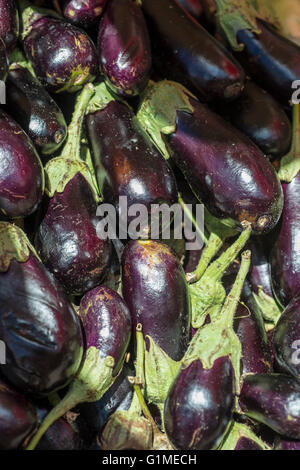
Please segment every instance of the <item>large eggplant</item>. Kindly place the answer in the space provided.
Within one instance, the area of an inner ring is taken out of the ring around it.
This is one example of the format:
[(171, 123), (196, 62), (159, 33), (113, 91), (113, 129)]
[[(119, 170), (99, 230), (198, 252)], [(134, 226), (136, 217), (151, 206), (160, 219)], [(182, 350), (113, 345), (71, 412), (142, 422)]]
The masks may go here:
[(0, 336), (6, 345), (6, 364), (1, 365), (1, 373), (13, 384), (26, 392), (42, 394), (49, 393), (67, 385), (74, 376), (80, 365), (83, 349), (83, 340), (79, 320), (75, 312), (55, 278), (50, 274), (39, 260), (23, 232), (16, 226), (1, 221), (0, 229), (1, 245), (0, 260)]
[(0, 16), (1, 20), (0, 25), (0, 38), (4, 41), (8, 54), (12, 52), (16, 45), (19, 33), (19, 19), (18, 12), (15, 0), (0, 0)]
[(32, 140), (35, 146), (40, 149), (42, 153), (47, 154), (53, 153), (61, 146), (67, 135), (67, 128), (65, 119), (59, 107), (40, 83), (30, 72), (27, 68), (17, 63), (13, 63), (10, 68), (6, 84), (6, 100), (8, 112), (23, 128)]
[(63, 0), (63, 12), (64, 16), (70, 23), (74, 24), (83, 28), (88, 28), (94, 25), (100, 17), (107, 2), (107, 0), (87, 0), (83, 2), (82, 0)]
[(149, 86), (138, 112), (138, 119), (167, 159), (170, 156), (180, 168), (195, 194), (205, 205), (214, 216), (233, 220), (235, 224), (241, 226), (245, 221), (250, 223), (255, 233), (269, 232), (277, 223), (281, 215), (283, 200), (280, 182), (272, 165), (257, 147), (245, 136), (199, 101), (177, 82), (162, 81)]
[(233, 99), (240, 95), (244, 85), (245, 76), (241, 67), (226, 49), (189, 15), (185, 11), (175, 0), (142, 0), (142, 6), (149, 28), (153, 51), (153, 61), (159, 75), (169, 79), (178, 81), (206, 100)]
[(41, 9), (36, 10), (32, 5), (27, 6), (26, 2), (22, 11), (23, 21), (23, 47), (28, 59), (31, 63), (37, 77), (43, 86), (50, 92), (58, 93), (66, 91), (71, 92), (79, 90), (84, 84), (93, 80), (97, 74), (98, 63), (97, 58), (96, 49), (91, 40), (84, 31), (57, 17), (47, 16), (48, 12)]
[(99, 25), (98, 44), (100, 71), (104, 74), (107, 84), (115, 92), (123, 96), (131, 96), (140, 93), (145, 87), (148, 80), (151, 67), (151, 55), (149, 35), (143, 14), (139, 6), (130, 0), (111, 0), (108, 5)]
[(41, 200), (44, 189), (44, 172), (38, 155), (31, 141), (18, 124), (9, 116), (1, 110), (0, 113), (0, 210), (7, 216), (13, 218), (27, 216), (36, 210)]

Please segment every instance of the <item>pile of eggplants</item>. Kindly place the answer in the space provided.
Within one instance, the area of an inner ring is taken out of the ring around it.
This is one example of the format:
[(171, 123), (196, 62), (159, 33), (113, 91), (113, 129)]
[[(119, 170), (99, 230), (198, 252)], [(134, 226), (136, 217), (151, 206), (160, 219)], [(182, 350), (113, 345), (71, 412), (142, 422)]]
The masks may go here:
[[(269, 2), (247, 0), (0, 0), (0, 450), (192, 451), (207, 450), (300, 450), (300, 133), (300, 47), (289, 39), (294, 33), (285, 24), (285, 38)], [(178, 224), (177, 209), (184, 215)]]

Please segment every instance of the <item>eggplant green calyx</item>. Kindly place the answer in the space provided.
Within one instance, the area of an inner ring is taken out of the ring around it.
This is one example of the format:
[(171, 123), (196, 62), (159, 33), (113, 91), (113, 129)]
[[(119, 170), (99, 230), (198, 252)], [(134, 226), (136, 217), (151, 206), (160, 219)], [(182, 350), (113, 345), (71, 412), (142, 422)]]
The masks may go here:
[(192, 312), (192, 324), (193, 328), (200, 328), (203, 324), (207, 315), (209, 314), (211, 318), (219, 313), (226, 295), (225, 290), (221, 283), (221, 279), (225, 271), (235, 259), (239, 253), (243, 249), (251, 234), (250, 224), (240, 235), (236, 241), (212, 263), (208, 267), (204, 273), (200, 278), (200, 280), (192, 284), (189, 284), (189, 292), (191, 296)]
[(32, 246), (24, 232), (16, 225), (6, 222), (0, 222), (0, 272), (6, 272), (9, 268), (12, 260), (14, 259), (19, 262), (24, 264), (29, 258), (31, 251), (37, 259), (40, 260), (33, 246)]
[(280, 162), (280, 168), (278, 174), (280, 180), (289, 183), (293, 180), (300, 170), (300, 104), (293, 104), (293, 116), (292, 143), (291, 148), (287, 155), (282, 158)]
[(162, 134), (167, 135), (176, 131), (176, 115), (178, 111), (184, 111), (193, 114), (194, 110), (190, 102), (189, 98), (197, 99), (187, 89), (180, 84), (175, 82), (165, 80), (156, 83), (151, 82), (146, 89), (142, 97), (137, 116), (141, 126), (146, 132), (165, 158), (167, 160), (170, 156), (166, 144)]
[(121, 101), (121, 102), (126, 104), (125, 102), (118, 97), (117, 99), (110, 90), (109, 90), (104, 82), (101, 82), (101, 83), (94, 86), (94, 91), (95, 89), (94, 95), (90, 100), (86, 110), (86, 114), (92, 114), (98, 111), (100, 111), (106, 108), (109, 103), (116, 100)]
[(253, 292), (253, 297), (265, 321), (269, 323), (274, 326), (276, 325), (278, 321), (282, 314), (283, 310), (277, 303), (274, 298), (265, 293), (262, 286), (258, 286), (258, 292), (257, 294)]
[(235, 450), (239, 440), (244, 438), (251, 441), (258, 446), (262, 450), (271, 450), (271, 448), (262, 440), (247, 426), (243, 424), (239, 423), (233, 421), (231, 426), (223, 441), (223, 442), (219, 450)]
[(48, 9), (34, 6), (32, 3), (27, 0), (18, 0), (18, 4), (21, 16), (22, 32), (22, 39), (24, 40), (30, 32), (34, 23), (40, 19), (44, 17), (51, 17), (59, 19), (63, 19), (60, 15), (53, 10)]
[(113, 374), (115, 365), (114, 357), (109, 356), (101, 358), (97, 348), (92, 346), (88, 349), (82, 366), (77, 375), (71, 384), (68, 392), (64, 398), (55, 406), (45, 418), (37, 432), (33, 437), (26, 449), (27, 450), (34, 450), (41, 438), (50, 426), (67, 412), (82, 402), (92, 402), (100, 400), (113, 383), (115, 379)]
[(19, 67), (26, 68), (29, 70), (32, 75), (36, 78), (36, 76), (32, 66), (31, 62), (27, 60), (22, 51), (18, 48), (16, 48), (11, 54), (9, 58), (9, 64), (10, 62), (9, 70), (14, 70)]
[(205, 369), (211, 369), (215, 361), (221, 357), (229, 356), (232, 363), (235, 376), (235, 382), (236, 392), (238, 393), (240, 385), (240, 364), (242, 351), (240, 342), (233, 328), (234, 317), (245, 279), (250, 268), (251, 252), (248, 250), (241, 254), (241, 265), (234, 284), (222, 307), (219, 317), (210, 323), (205, 325), (197, 331), (192, 340), (182, 362), (182, 367), (185, 368), (194, 361), (200, 359)]

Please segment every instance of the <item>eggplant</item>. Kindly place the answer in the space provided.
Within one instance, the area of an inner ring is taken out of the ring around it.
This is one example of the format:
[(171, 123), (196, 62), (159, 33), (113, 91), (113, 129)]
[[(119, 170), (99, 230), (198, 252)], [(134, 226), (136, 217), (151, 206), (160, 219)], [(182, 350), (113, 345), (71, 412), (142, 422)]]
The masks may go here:
[(260, 234), (270, 231), (277, 223), (281, 215), (283, 202), (282, 191), (279, 179), (272, 165), (257, 147), (245, 136), (199, 101), (186, 89), (176, 82), (162, 81), (148, 87), (138, 112), (138, 120), (166, 157), (173, 159), (184, 175), (195, 194), (215, 217), (229, 219), (232, 226), (241, 227), (245, 221), (251, 224), (254, 233)]
[[(0, 81), (5, 81), (8, 71), (8, 61), (7, 52), (3, 41), (0, 37)], [(3, 101), (4, 101), (2, 95), (1, 96), (0, 104), (4, 104)], [(3, 93), (3, 85), (2, 83), (0, 92)]]
[(199, 21), (202, 15), (203, 11), (203, 7), (201, 1), (202, 0), (177, 0), (180, 5), (191, 15), (198, 21)]
[(123, 364), (131, 335), (131, 320), (128, 308), (122, 298), (113, 290), (104, 286), (99, 286), (88, 292), (81, 300), (79, 308), (79, 313), (85, 335), (86, 349), (83, 363), (64, 398), (54, 407), (46, 417), (27, 447), (27, 450), (33, 450), (49, 427), (68, 411), (83, 402), (92, 402), (100, 400), (114, 382)]
[(233, 422), (230, 429), (223, 442), (219, 450), (256, 450), (271, 450), (271, 448), (254, 433), (249, 426), (237, 422)]
[(285, 112), (271, 95), (251, 81), (247, 81), (245, 88), (242, 94), (239, 98), (228, 105), (223, 112), (228, 116), (232, 124), (242, 132), (246, 134), (269, 158), (273, 159), (282, 157), (287, 153), (291, 145), (292, 129), (291, 124)]
[(11, 54), (16, 45), (19, 33), (19, 19), (18, 12), (15, 0), (0, 0), (0, 16), (1, 20), (0, 27), (0, 38), (4, 41), (7, 51), (8, 55)]
[(264, 424), (279, 434), (291, 439), (300, 439), (300, 383), (292, 377), (282, 374), (251, 374), (244, 377), (239, 398), (239, 406), (244, 414), (257, 421)]
[(61, 450), (65, 451), (78, 450), (82, 450), (83, 444), (77, 431), (75, 431), (71, 425), (65, 419), (61, 418), (52, 425), (44, 435), (35, 450), (57, 451)]
[(92, 288), (100, 284), (107, 272), (112, 253), (111, 243), (109, 239), (99, 238), (97, 232), (98, 217), (96, 217), (98, 197), (92, 177), (87, 164), (80, 159), (81, 128), (87, 103), (92, 95), (94, 90), (91, 84), (87, 84), (79, 95), (70, 127), (67, 141), (60, 156), (49, 161), (45, 168), (47, 179), (47, 185), (46, 189), (49, 197), (48, 205), (35, 237), (35, 246), (44, 264), (56, 277), (68, 293), (75, 295), (81, 295)]
[(140, 93), (145, 87), (148, 80), (152, 62), (151, 57), (150, 39), (143, 14), (139, 6), (130, 0), (110, 0), (99, 25), (98, 42), (98, 46), (100, 70), (104, 76), (107, 84), (113, 91), (122, 96), (134, 96)]
[(34, 145), (44, 154), (49, 154), (53, 153), (61, 146), (65, 139), (67, 134), (67, 126), (62, 111), (44, 88), (30, 72), (27, 68), (17, 63), (13, 63), (10, 68), (6, 83), (6, 100), (8, 113), (21, 125), (31, 139)]
[(282, 438), (280, 438), (275, 441), (275, 450), (300, 450), (300, 440), (289, 440)]
[[(90, 101), (86, 118), (87, 131), (92, 151), (98, 185), (105, 201), (116, 206), (121, 222), (123, 214), (120, 204), (120, 197), (126, 197), (128, 208), (134, 204), (143, 204), (147, 209), (148, 214), (155, 214), (154, 204), (166, 204), (170, 206), (177, 201), (177, 191), (176, 182), (172, 170), (159, 152), (143, 132), (132, 110), (125, 104), (115, 100), (106, 89), (104, 84), (100, 84), (96, 89), (96, 96)], [(145, 220), (146, 226), (140, 230), (148, 234), (148, 220)], [(128, 214), (128, 225), (135, 218)], [(127, 225), (124, 229), (127, 237), (127, 229)], [(110, 126), (113, 120), (115, 126)], [(124, 235), (119, 234), (120, 239)]]
[(153, 63), (160, 76), (179, 82), (188, 88), (198, 96), (208, 101), (215, 100), (230, 100), (238, 97), (243, 89), (245, 76), (242, 68), (222, 44), (215, 39), (174, 0), (142, 0), (142, 6), (149, 29), (153, 54)]
[(35, 407), (32, 404), (26, 397), (6, 384), (1, 378), (0, 380), (0, 450), (8, 450), (19, 449), (32, 434), (38, 426), (38, 419)]
[(22, 11), (23, 23), (23, 47), (27, 57), (31, 64), (38, 79), (45, 88), (52, 93), (71, 92), (77, 91), (85, 84), (92, 81), (96, 77), (98, 68), (96, 48), (89, 37), (84, 31), (57, 17), (47, 16), (48, 11), (40, 9), (36, 10), (33, 6), (26, 6), (26, 1)]
[(4, 222), (0, 222), (1, 251), (0, 256), (0, 296), (1, 300), (0, 309), (0, 336), (6, 345), (6, 364), (0, 366), (0, 371), (14, 386), (27, 393), (42, 394), (47, 394), (67, 385), (74, 376), (80, 366), (83, 350), (83, 340), (79, 320), (74, 310), (57, 281), (46, 269), (38, 258), (24, 233), (17, 226)]
[(9, 116), (4, 111), (0, 110), (0, 208), (2, 213), (11, 218), (26, 217), (35, 211), (41, 201), (44, 189), (44, 175), (43, 168), (38, 155), (31, 141), (18, 124)]
[(101, 15), (105, 7), (107, 0), (88, 0), (84, 2), (81, 0), (63, 0), (63, 12), (64, 16), (69, 22), (85, 29), (89, 28), (95, 24)]

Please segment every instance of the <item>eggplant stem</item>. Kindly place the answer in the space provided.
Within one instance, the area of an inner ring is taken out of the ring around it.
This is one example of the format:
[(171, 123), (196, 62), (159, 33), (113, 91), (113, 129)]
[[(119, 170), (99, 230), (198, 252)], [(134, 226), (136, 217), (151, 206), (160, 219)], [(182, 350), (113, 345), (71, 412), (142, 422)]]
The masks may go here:
[(292, 142), (290, 151), (280, 160), (280, 168), (278, 174), (280, 180), (288, 183), (292, 181), (300, 170), (300, 104), (294, 104), (293, 107), (292, 138)]
[(178, 201), (183, 211), (187, 216), (194, 226), (197, 232), (204, 242), (206, 244), (208, 244), (208, 239), (204, 232), (201, 230), (197, 223), (197, 222), (192, 213), (189, 209), (180, 195), (178, 195)]
[(193, 273), (188, 273), (191, 278), (192, 282), (197, 282), (202, 276), (206, 270), (209, 264), (213, 258), (218, 252), (222, 246), (224, 242), (224, 240), (214, 233), (211, 233), (209, 237), (208, 241), (201, 255), (200, 260), (196, 269)]

